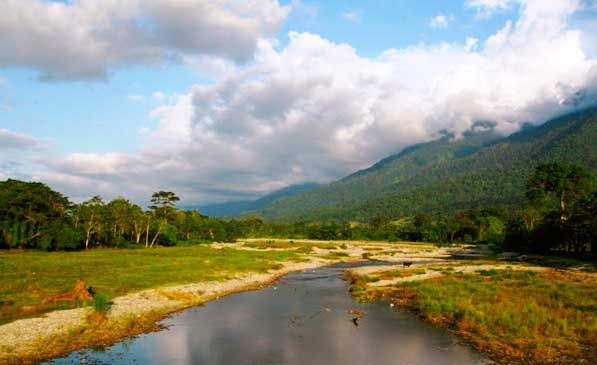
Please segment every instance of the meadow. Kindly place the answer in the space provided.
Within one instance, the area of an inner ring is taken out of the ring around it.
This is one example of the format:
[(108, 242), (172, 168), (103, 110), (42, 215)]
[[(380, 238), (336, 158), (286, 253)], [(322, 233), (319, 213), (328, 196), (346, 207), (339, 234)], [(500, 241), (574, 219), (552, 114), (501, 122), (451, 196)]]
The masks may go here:
[[(351, 292), (365, 300), (387, 300), (413, 311), (425, 319), (456, 333), (479, 349), (491, 353), (498, 360), (536, 364), (555, 363), (594, 363), (597, 359), (597, 302), (596, 279), (594, 273), (546, 268), (531, 270), (503, 268), (504, 263), (494, 263), (498, 269), (493, 269), (485, 262), (475, 270), (473, 261), (460, 265), (441, 266), (431, 265), (425, 269), (399, 269), (378, 275), (367, 275), (354, 278)], [(423, 275), (427, 272), (441, 273), (441, 277), (408, 281), (398, 281), (391, 286), (379, 287), (369, 287), (369, 283), (374, 283), (381, 279), (410, 277), (416, 275)], [(459, 267), (472, 265), (473, 269), (459, 272)]]
[(67, 309), (83, 304), (70, 302), (43, 303), (43, 298), (73, 290), (76, 280), (81, 279), (97, 293), (109, 299), (129, 293), (153, 287), (220, 280), (224, 280), (236, 274), (246, 272), (264, 272), (268, 270), (278, 268), (281, 262), (301, 259), (297, 254), (289, 250), (277, 251), (261, 251), (237, 250), (229, 248), (215, 249), (207, 245), (198, 245), (183, 247), (160, 247), (148, 250), (144, 249), (97, 249), (80, 252), (0, 251), (0, 324), (23, 318), (34, 316), (57, 309)]

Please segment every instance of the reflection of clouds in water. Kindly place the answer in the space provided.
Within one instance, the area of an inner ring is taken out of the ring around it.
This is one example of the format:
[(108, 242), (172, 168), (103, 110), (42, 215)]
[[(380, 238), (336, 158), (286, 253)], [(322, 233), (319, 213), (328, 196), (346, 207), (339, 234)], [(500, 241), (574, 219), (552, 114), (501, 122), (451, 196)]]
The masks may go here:
[(155, 346), (153, 346), (154, 351), (162, 358), (171, 359), (176, 359), (176, 363), (183, 363), (188, 364), (190, 359), (189, 356), (192, 350), (188, 347), (189, 327), (185, 326), (180, 326), (172, 331), (169, 330), (163, 331), (164, 335), (159, 337), (159, 340), (155, 341)]
[[(130, 362), (162, 364), (166, 363), (189, 364), (428, 364), (481, 364), (483, 359), (466, 347), (456, 344), (453, 336), (444, 331), (421, 322), (417, 317), (394, 310), (382, 303), (360, 305), (348, 295), (345, 283), (336, 277), (310, 280), (298, 280), (311, 274), (292, 274), (286, 284), (278, 283), (276, 291), (271, 287), (259, 291), (236, 294), (211, 303), (176, 314), (164, 322), (168, 330), (146, 335), (134, 340), (133, 345), (128, 350), (123, 346), (113, 348), (112, 353), (125, 351), (122, 359)], [(367, 310), (368, 314), (356, 328), (351, 322), (352, 316), (347, 313), (350, 308)], [(317, 274), (333, 274), (332, 268), (318, 269)]]

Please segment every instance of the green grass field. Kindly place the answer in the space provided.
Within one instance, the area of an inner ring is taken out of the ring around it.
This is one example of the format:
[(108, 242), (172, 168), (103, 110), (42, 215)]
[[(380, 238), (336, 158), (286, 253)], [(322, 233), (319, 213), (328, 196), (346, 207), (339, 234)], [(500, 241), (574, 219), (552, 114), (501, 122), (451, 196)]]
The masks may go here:
[(479, 348), (486, 348), (504, 356), (534, 363), (564, 362), (568, 361), (586, 363), (597, 360), (597, 292), (594, 278), (585, 274), (574, 274), (551, 271), (543, 273), (528, 271), (496, 270), (481, 270), (476, 273), (466, 274), (449, 274), (439, 279), (402, 283), (398, 289), (398, 295), (408, 299), (413, 307), (424, 317), (434, 322), (443, 324), (474, 342)]
[(77, 279), (82, 279), (97, 292), (109, 298), (144, 289), (166, 285), (172, 285), (225, 279), (237, 273), (246, 272), (261, 272), (278, 267), (281, 261), (301, 260), (299, 255), (291, 251), (253, 251), (229, 249), (214, 249), (206, 245), (197, 246), (157, 248), (153, 249), (97, 249), (84, 252), (43, 252), (37, 251), (15, 252), (0, 252), (0, 324), (58, 309), (71, 308), (74, 304), (62, 303), (42, 304), (43, 299), (51, 295), (72, 291)]

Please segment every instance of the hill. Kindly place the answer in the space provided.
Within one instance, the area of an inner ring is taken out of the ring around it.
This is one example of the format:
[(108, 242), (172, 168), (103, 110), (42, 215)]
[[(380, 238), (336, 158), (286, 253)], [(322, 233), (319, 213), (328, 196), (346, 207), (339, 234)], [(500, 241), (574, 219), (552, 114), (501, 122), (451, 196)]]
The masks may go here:
[(434, 141), (410, 147), (397, 154), (384, 159), (368, 168), (316, 189), (276, 200), (257, 210), (265, 219), (290, 221), (309, 220), (355, 220), (366, 221), (380, 215), (396, 218), (423, 212), (437, 214), (448, 213), (467, 208), (481, 208), (498, 205), (519, 206), (524, 203), (524, 187), (527, 176), (538, 163), (549, 161), (563, 161), (587, 166), (591, 172), (597, 172), (597, 107), (555, 118), (537, 127), (527, 127), (507, 137), (498, 137), (484, 124), (481, 132), (471, 131), (456, 141), (450, 134)]
[(194, 207), (184, 207), (188, 209), (197, 209), (203, 214), (213, 217), (229, 217), (261, 209), (268, 204), (282, 197), (287, 197), (312, 190), (320, 186), (319, 184), (313, 183), (303, 183), (289, 186), (275, 191), (255, 200), (247, 200), (231, 201), (222, 203), (205, 205)]

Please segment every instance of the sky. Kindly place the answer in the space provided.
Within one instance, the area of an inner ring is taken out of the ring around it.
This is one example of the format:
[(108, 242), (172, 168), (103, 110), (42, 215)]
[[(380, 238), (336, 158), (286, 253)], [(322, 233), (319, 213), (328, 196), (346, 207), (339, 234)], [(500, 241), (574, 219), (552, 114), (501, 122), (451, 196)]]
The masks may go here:
[(0, 169), (0, 177), (43, 182), (78, 202), (99, 194), (107, 200), (121, 195), (143, 204), (157, 190), (175, 191), (187, 205), (253, 198), (289, 185), (306, 182), (328, 182), (363, 168), (410, 145), (432, 140), (446, 130), (458, 137), (479, 120), (493, 121), (497, 132), (507, 136), (527, 123), (538, 124), (571, 110), (594, 105), (597, 98), (597, 0), (464, 0), (430, 1), (408, 0), (343, 1), (271, 0), (0, 0)]

